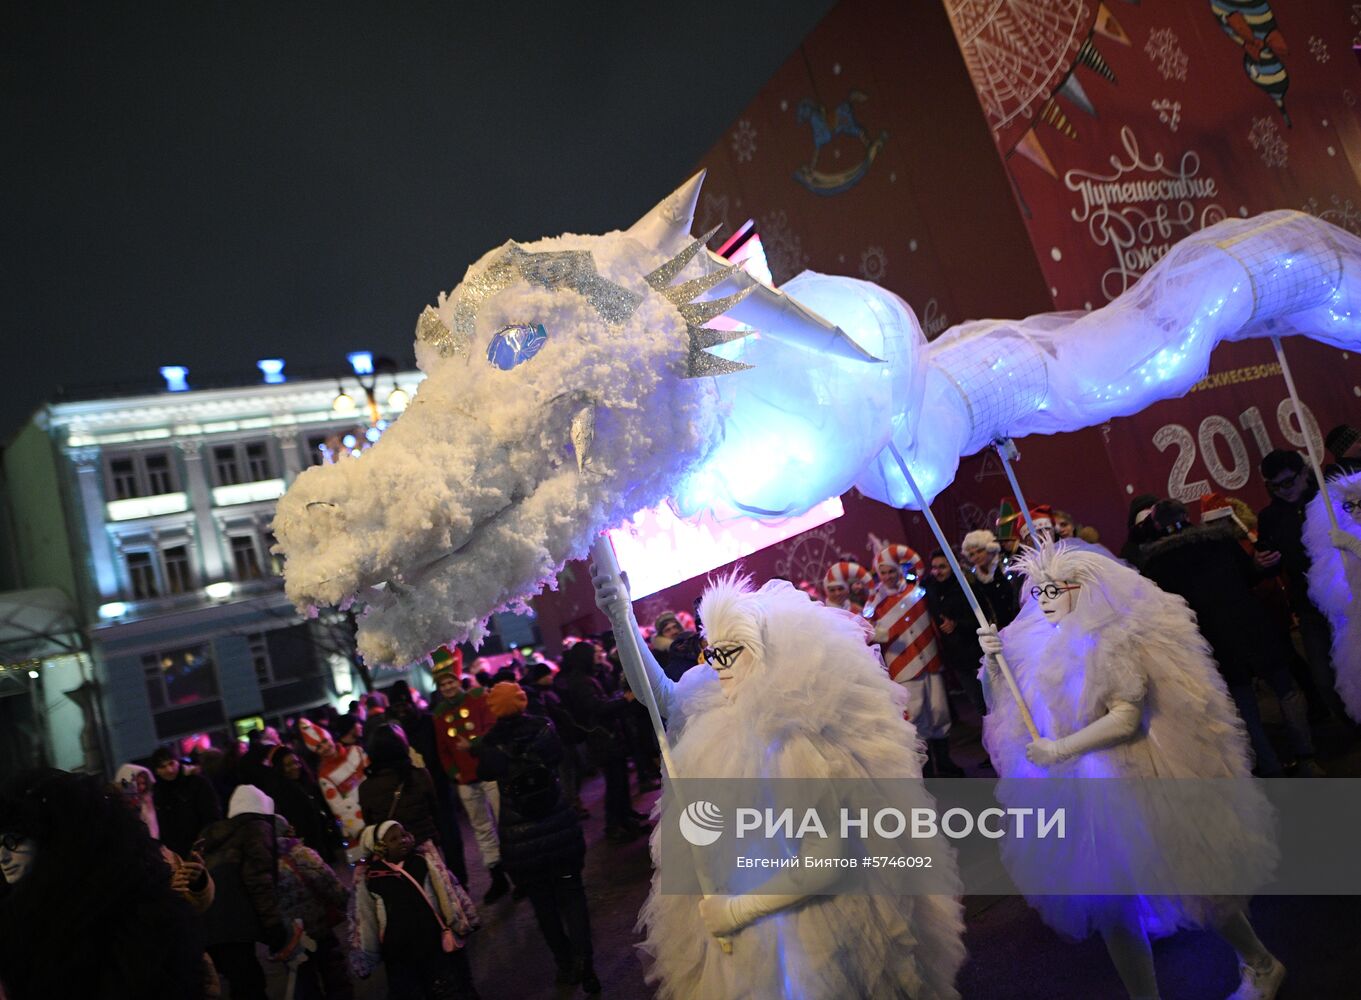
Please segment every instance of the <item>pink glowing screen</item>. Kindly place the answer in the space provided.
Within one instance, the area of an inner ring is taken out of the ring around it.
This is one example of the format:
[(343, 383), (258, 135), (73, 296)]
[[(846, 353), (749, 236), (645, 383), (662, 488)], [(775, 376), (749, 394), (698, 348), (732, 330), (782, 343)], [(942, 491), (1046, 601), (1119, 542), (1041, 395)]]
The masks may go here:
[(742, 517), (719, 522), (707, 514), (692, 521), (680, 519), (666, 503), (640, 513), (624, 528), (609, 532), (621, 569), (627, 573), (632, 597), (637, 600), (710, 571), (839, 517), (844, 513), (840, 497), (832, 497), (798, 517), (766, 521)]

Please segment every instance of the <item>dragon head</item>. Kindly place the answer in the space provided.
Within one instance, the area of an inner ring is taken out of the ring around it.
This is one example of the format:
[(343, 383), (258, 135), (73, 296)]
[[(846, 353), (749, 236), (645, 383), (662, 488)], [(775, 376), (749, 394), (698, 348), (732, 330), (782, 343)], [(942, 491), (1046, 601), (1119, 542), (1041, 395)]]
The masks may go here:
[[(416, 361), (427, 376), (406, 411), (367, 453), (301, 473), (278, 505), (274, 526), (290, 599), (301, 608), (361, 603), (359, 650), (368, 662), (408, 663), (447, 641), (481, 640), (486, 618), (499, 608), (519, 608), (601, 532), (672, 495), (724, 446), (725, 423), (739, 408), (723, 385), (747, 377), (752, 366), (736, 359), (764, 319), (778, 320), (805, 349), (841, 356), (841, 363), (865, 369), (872, 358), (832, 325), (704, 250), (705, 238), (689, 234), (703, 174), (691, 179), (630, 228), (598, 236), (570, 235), (497, 247), (470, 267), (459, 286), (422, 312), (416, 328)], [(765, 302), (747, 314), (740, 307), (755, 290)], [(861, 384), (856, 410), (874, 406)], [(793, 469), (769, 468), (776, 479)]]

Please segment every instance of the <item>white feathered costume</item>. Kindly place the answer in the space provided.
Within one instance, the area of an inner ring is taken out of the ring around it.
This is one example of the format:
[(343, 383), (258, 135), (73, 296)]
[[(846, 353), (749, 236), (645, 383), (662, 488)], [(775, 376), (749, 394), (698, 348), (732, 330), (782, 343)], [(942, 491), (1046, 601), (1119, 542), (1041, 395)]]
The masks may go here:
[[(732, 667), (691, 669), (675, 684), (652, 662), (644, 665), (670, 734), (675, 769), (681, 778), (920, 778), (916, 731), (903, 718), (903, 690), (891, 681), (867, 642), (863, 622), (848, 612), (820, 605), (786, 582), (774, 580), (753, 593), (744, 580), (728, 578), (711, 584), (698, 609), (711, 646), (740, 645), (746, 650)], [(953, 981), (964, 959), (962, 908), (955, 895), (896, 896), (867, 894), (815, 895), (749, 923), (733, 936), (733, 954), (725, 954), (700, 917), (698, 896), (663, 893), (657, 873), (639, 920), (647, 935), (640, 946), (649, 977), (663, 1000), (754, 1000), (958, 997)], [(601, 603), (617, 629), (637, 628), (626, 600)], [(660, 862), (660, 833), (678, 823), (670, 804), (651, 840), (654, 865)], [(953, 851), (944, 856), (942, 877), (959, 886)], [(920, 800), (901, 804), (904, 809), (932, 804), (919, 784)], [(734, 683), (728, 670), (742, 674)]]
[[(1047, 766), (1030, 762), (1025, 751), (1031, 739), (991, 657), (984, 660), (990, 709), (984, 720), (984, 743), (1001, 778), (1249, 778), (1251, 765), (1245, 729), (1188, 606), (1120, 562), (1061, 543), (1027, 550), (1018, 563), (1031, 585), (1078, 583), (1073, 610), (1056, 622), (1045, 617), (1039, 600), (1029, 599), (1015, 621), (1000, 632), (1004, 654), (1043, 738), (1070, 748)], [(1205, 822), (1208, 803), (1190, 817), (1174, 808), (1160, 809), (1149, 785), (1149, 795), (1106, 795), (1100, 787), (1071, 784), (1065, 794), (1084, 795), (1088, 808), (1081, 812), (1084, 830), (1069, 829), (1066, 840), (1012, 839), (1003, 842), (1004, 859), (1019, 885), (1046, 884), (1037, 874), (1062, 869), (1067, 884), (1100, 884), (1112, 872), (1139, 873), (1130, 884), (1240, 884), (1245, 873), (1266, 882), (1276, 860), (1271, 807), (1255, 785), (1237, 782), (1217, 786), (1225, 792), (1212, 825)], [(1186, 895), (1136, 896), (1138, 917), (1150, 938), (1169, 934), (1182, 927), (1211, 926), (1246, 907), (1247, 898)], [(1078, 940), (1096, 931), (1129, 897), (1027, 894), (1027, 900), (1054, 930)], [(1084, 739), (1073, 735), (1113, 713), (1128, 719), (1116, 742), (1068, 756)], [(1007, 803), (1008, 781), (1001, 781), (997, 796)], [(1032, 795), (1016, 781), (1013, 794)]]
[(1336, 689), (1348, 714), (1361, 723), (1361, 613), (1356, 600), (1361, 596), (1361, 528), (1355, 516), (1342, 510), (1343, 501), (1361, 502), (1361, 472), (1332, 477), (1328, 483), (1339, 525), (1341, 547), (1334, 544), (1323, 491), (1319, 491), (1307, 506), (1302, 539), (1311, 561), (1308, 578), (1309, 598), (1329, 619), (1332, 629), (1331, 658), (1335, 673)]

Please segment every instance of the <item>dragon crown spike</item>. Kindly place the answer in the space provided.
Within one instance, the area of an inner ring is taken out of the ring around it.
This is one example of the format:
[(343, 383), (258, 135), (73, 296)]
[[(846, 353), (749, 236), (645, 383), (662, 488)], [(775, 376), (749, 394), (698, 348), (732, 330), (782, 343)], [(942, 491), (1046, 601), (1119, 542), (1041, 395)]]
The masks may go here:
[(722, 226), (715, 227), (701, 237), (692, 241), (676, 255), (645, 276), (644, 280), (655, 290), (664, 292), (679, 273), (712, 238)]

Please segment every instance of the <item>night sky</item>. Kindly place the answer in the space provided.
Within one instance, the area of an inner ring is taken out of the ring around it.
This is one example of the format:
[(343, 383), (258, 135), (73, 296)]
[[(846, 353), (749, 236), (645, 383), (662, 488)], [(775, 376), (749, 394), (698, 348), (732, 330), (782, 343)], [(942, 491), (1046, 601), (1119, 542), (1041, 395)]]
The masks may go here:
[(11, 2), (0, 10), (0, 118), (4, 141), (2, 312), (9, 378), (0, 402), (0, 442), (59, 388), (126, 382), (156, 388), (160, 364), (187, 364), (191, 379), (254, 378), (257, 358), (283, 356), (291, 373), (345, 371), (345, 352), (366, 347), (410, 364), (415, 319), (424, 305), (459, 282), (468, 263), (508, 238), (529, 240), (565, 231), (600, 232), (627, 225), (678, 184), (833, 3), (813, 0), (681, 4), (238, 2)]

